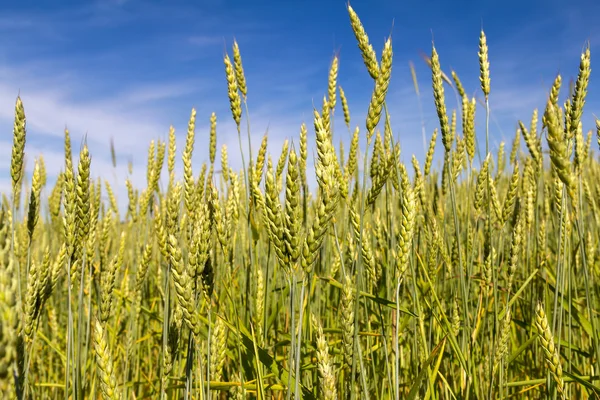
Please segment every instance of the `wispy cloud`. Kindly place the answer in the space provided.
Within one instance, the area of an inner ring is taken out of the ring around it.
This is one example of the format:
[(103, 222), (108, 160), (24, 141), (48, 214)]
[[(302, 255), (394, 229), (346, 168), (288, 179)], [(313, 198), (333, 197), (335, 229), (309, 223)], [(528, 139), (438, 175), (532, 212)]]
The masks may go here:
[[(316, 2), (301, 6), (278, 2), (250, 6), (240, 2), (211, 1), (167, 3), (136, 0), (96, 0), (72, 7), (60, 6), (30, 8), (15, 6), (0, 17), (0, 129), (11, 133), (15, 99), (19, 92), (25, 104), (28, 121), (28, 150), (30, 165), (35, 155), (43, 152), (50, 174), (56, 174), (62, 167), (64, 127), (69, 128), (77, 148), (85, 136), (94, 157), (93, 171), (97, 176), (112, 175), (109, 144), (114, 137), (119, 161), (118, 180), (123, 186), (127, 160), (134, 162), (134, 185), (144, 187), (147, 147), (150, 139), (166, 138), (170, 124), (176, 128), (179, 153), (183, 147), (191, 107), (197, 109), (197, 135), (194, 163), (195, 171), (208, 157), (209, 116), (214, 110), (218, 117), (218, 148), (227, 144), (231, 166), (241, 168), (237, 129), (230, 115), (222, 58), (235, 37), (240, 42), (249, 89), (249, 104), (253, 146), (256, 150), (264, 133), (269, 130), (269, 150), (276, 159), (285, 138), (297, 141), (300, 124), (306, 122), (313, 144), (312, 106), (319, 108), (326, 90), (328, 66), (335, 51), (341, 56), (339, 80), (349, 99), (353, 129), (357, 124), (362, 131), (374, 83), (365, 70), (342, 3), (319, 5), (320, 13), (313, 13)], [(543, 108), (546, 95), (557, 71), (564, 74), (565, 82), (576, 75), (582, 45), (590, 38), (593, 50), (600, 36), (595, 24), (581, 24), (591, 19), (591, 13), (551, 2), (533, 19), (534, 6), (515, 16), (511, 4), (481, 5), (463, 14), (459, 22), (442, 2), (426, 9), (417, 5), (399, 9), (395, 2), (383, 2), (376, 8), (353, 2), (379, 55), (383, 37), (393, 32), (395, 53), (388, 103), (393, 129), (402, 146), (402, 159), (408, 163), (413, 152), (422, 160), (424, 156), (421, 128), (425, 124), (426, 142), (439, 123), (433, 104), (430, 70), (419, 57), (419, 50), (429, 54), (433, 36), (446, 72), (453, 68), (460, 76), (468, 93), (479, 96), (477, 41), (482, 22), (488, 36), (492, 74), (492, 115), (491, 136), (494, 144), (512, 140), (517, 120), (529, 120), (533, 107)], [(338, 108), (335, 121), (335, 138), (348, 145), (350, 139)], [(415, 62), (421, 95), (422, 111), (408, 69), (408, 61)], [(8, 186), (7, 163), (0, 165), (0, 189)], [(10, 140), (6, 135), (0, 153), (5, 161), (10, 158)], [(447, 87), (446, 99), (449, 112), (457, 106), (453, 91)], [(483, 135), (485, 114), (481, 106), (477, 111), (479, 135)], [(598, 106), (596, 94), (590, 93), (588, 108)], [(242, 132), (246, 152), (245, 119)], [(490, 17), (510, 16), (500, 21)]]

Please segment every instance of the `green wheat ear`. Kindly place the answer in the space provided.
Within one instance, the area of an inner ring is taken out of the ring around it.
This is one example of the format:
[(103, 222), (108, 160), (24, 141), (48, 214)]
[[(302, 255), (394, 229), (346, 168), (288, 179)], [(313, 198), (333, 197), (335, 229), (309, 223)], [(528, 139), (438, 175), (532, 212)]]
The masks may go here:
[(15, 108), (15, 114), (13, 132), (13, 140), (11, 164), (10, 170), (11, 174), (13, 192), (14, 194), (21, 182), (24, 165), (24, 154), (26, 138), (26, 118), (23, 103), (20, 97), (17, 97)]

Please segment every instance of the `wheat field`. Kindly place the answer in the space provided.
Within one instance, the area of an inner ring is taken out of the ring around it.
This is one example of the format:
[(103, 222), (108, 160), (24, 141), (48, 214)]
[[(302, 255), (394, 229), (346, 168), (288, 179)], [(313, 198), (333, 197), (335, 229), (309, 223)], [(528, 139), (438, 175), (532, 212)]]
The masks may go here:
[[(69, 130), (64, 131), (64, 165), (53, 187), (47, 187), (44, 157), (35, 158), (30, 182), (26, 182), (24, 162), (27, 151), (26, 104), (16, 98), (11, 168), (12, 192), (3, 194), (0, 210), (0, 393), (3, 399), (497, 399), (600, 399), (599, 257), (600, 211), (600, 163), (593, 148), (600, 143), (600, 121), (596, 120), (596, 130), (584, 133), (582, 119), (591, 68), (589, 47), (583, 50), (574, 86), (564, 89), (560, 74), (548, 90), (547, 102), (531, 112), (531, 121), (513, 121), (517, 127), (508, 155), (503, 142), (494, 154), (490, 151), (490, 100), (494, 95), (485, 32), (479, 36), (480, 91), (472, 97), (465, 93), (457, 72), (444, 73), (434, 45), (427, 59), (439, 125), (430, 135), (425, 160), (411, 159), (392, 130), (386, 102), (394, 55), (390, 36), (380, 51), (373, 48), (356, 12), (348, 4), (349, 25), (374, 86), (365, 121), (353, 120), (343, 89), (337, 85), (339, 58), (333, 57), (322, 103), (281, 149), (270, 148), (267, 134), (260, 143), (250, 143), (246, 79), (237, 42), (223, 59), (231, 116), (236, 124), (240, 148), (222, 146), (217, 156), (217, 114), (198, 116), (191, 110), (184, 149), (177, 155), (175, 130), (171, 127), (167, 139), (149, 142), (145, 187), (136, 188), (127, 178), (128, 207), (120, 209), (110, 180), (94, 173), (93, 150), (83, 144), (75, 166)], [(191, 162), (197, 138), (208, 138), (209, 159), (197, 166)], [(196, 118), (210, 118), (211, 132), (196, 132)], [(228, 157), (241, 159), (243, 167), (237, 171), (229, 166)], [(485, 130), (476, 130), (476, 115), (486, 118)], [(343, 115), (344, 125), (333, 126), (333, 114)], [(183, 177), (176, 180), (175, 165), (183, 165)], [(352, 138), (345, 155), (341, 137)]]

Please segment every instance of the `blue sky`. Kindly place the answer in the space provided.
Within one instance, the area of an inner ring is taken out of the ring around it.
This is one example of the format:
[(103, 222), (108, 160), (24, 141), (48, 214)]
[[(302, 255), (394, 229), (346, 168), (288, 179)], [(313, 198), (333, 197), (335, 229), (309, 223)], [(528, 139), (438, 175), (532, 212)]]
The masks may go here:
[[(121, 203), (125, 202), (126, 161), (134, 162), (133, 182), (140, 188), (144, 187), (147, 146), (151, 139), (166, 138), (170, 123), (178, 133), (178, 151), (183, 147), (187, 122), (192, 106), (197, 110), (195, 173), (207, 158), (209, 114), (218, 113), (218, 148), (227, 144), (231, 166), (240, 167), (237, 134), (229, 109), (223, 63), (224, 51), (230, 51), (234, 37), (240, 45), (249, 88), (248, 96), (254, 148), (268, 127), (270, 153), (277, 159), (284, 139), (298, 140), (299, 125), (305, 121), (312, 131), (312, 106), (320, 104), (327, 87), (327, 72), (334, 53), (340, 52), (339, 82), (349, 98), (353, 126), (358, 125), (364, 134), (364, 120), (373, 85), (365, 69), (349, 23), (345, 0), (325, 1), (157, 1), (123, 0), (72, 1), (47, 0), (11, 2), (3, 1), (0, 17), (0, 130), (0, 157), (5, 160), (0, 170), (0, 190), (7, 191), (10, 186), (8, 173), (15, 97), (20, 93), (28, 120), (27, 155), (29, 172), (36, 156), (43, 152), (51, 182), (63, 165), (63, 129), (69, 127), (76, 152), (86, 134), (93, 158), (93, 174), (111, 179), (116, 176)], [(600, 40), (600, 28), (594, 18), (600, 13), (600, 3), (589, 0), (569, 3), (562, 1), (364, 1), (354, 0), (351, 4), (360, 17), (379, 57), (387, 34), (393, 35), (394, 61), (388, 100), (394, 134), (401, 139), (402, 158), (408, 161), (413, 153), (422, 161), (424, 157), (418, 101), (410, 76), (409, 61), (414, 62), (420, 86), (427, 137), (438, 124), (433, 107), (430, 71), (420, 56), (420, 51), (430, 55), (433, 38), (445, 71), (456, 70), (468, 92), (480, 96), (477, 57), (479, 31), (483, 25), (490, 49), (491, 76), (492, 144), (505, 140), (508, 152), (518, 119), (529, 121), (533, 107), (544, 108), (546, 95), (556, 73), (561, 72), (565, 83), (576, 77), (580, 53), (589, 39), (592, 52), (592, 73), (583, 129), (592, 127), (594, 113), (599, 115), (600, 94), (595, 92), (595, 56)], [(346, 141), (348, 134), (338, 108), (335, 121), (336, 137)], [(113, 176), (109, 150), (110, 137), (115, 138), (119, 167)], [(452, 90), (446, 89), (449, 110), (457, 106)], [(480, 138), (485, 133), (478, 124)]]

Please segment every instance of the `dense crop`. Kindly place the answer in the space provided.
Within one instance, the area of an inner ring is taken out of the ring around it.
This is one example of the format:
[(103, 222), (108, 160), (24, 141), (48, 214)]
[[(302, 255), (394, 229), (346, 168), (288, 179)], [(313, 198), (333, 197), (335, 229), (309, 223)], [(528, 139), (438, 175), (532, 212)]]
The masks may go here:
[[(323, 102), (309, 123), (298, 127), (299, 137), (285, 143), (277, 158), (271, 158), (266, 135), (258, 148), (244, 147), (243, 118), (247, 112), (247, 89), (239, 46), (234, 42), (232, 59), (224, 57), (227, 92), (238, 134), (243, 168), (237, 172), (228, 166), (228, 147), (223, 147), (217, 165), (217, 116), (211, 115), (209, 160), (200, 166), (191, 165), (196, 136), (196, 111), (192, 109), (181, 159), (176, 159), (175, 130), (170, 128), (168, 140), (149, 143), (146, 187), (137, 188), (127, 179), (128, 209), (120, 210), (109, 181), (93, 175), (92, 149), (82, 145), (77, 164), (73, 164), (70, 134), (64, 131), (65, 163), (45, 202), (46, 171), (42, 156), (35, 160), (31, 182), (25, 185), (26, 116), (23, 101), (16, 101), (11, 167), (12, 192), (3, 196), (0, 211), (0, 387), (2, 398), (35, 399), (246, 398), (393, 399), (599, 398), (597, 380), (600, 369), (600, 299), (598, 245), (600, 222), (600, 165), (592, 150), (592, 131), (584, 136), (582, 118), (590, 72), (590, 51), (584, 50), (575, 86), (561, 95), (561, 76), (557, 76), (542, 112), (534, 111), (530, 123), (520, 121), (507, 163), (503, 143), (495, 155), (489, 153), (489, 99), (494, 97), (485, 33), (479, 39), (481, 101), (466, 94), (456, 73), (444, 74), (435, 47), (428, 58), (439, 125), (432, 134), (423, 167), (413, 155), (411, 167), (402, 162), (400, 145), (393, 133), (385, 103), (394, 59), (390, 37), (378, 57), (355, 11), (349, 6), (350, 24), (374, 87), (365, 120), (354, 128), (344, 91), (337, 85), (339, 58), (334, 57)], [(352, 137), (347, 155), (335, 144), (333, 114), (342, 111), (346, 125), (335, 129)], [(307, 164), (314, 160), (316, 190), (309, 191)], [(487, 129), (476, 133), (475, 113), (485, 113)], [(315, 156), (309, 155), (308, 130), (315, 130)], [(433, 166), (434, 152), (443, 153), (442, 169)], [(174, 170), (181, 161), (184, 177), (177, 181)], [(456, 109), (447, 98), (447, 90), (456, 92)]]

